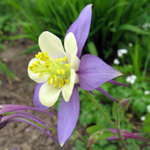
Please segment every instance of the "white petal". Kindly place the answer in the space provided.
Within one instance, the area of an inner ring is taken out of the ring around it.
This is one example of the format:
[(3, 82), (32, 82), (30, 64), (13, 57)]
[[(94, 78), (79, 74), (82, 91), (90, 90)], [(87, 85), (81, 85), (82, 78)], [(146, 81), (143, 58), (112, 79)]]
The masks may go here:
[(49, 107), (53, 106), (57, 100), (60, 94), (61, 90), (60, 88), (54, 88), (53, 85), (48, 85), (47, 81), (46, 83), (44, 83), (40, 89), (39, 94), (39, 98), (42, 105)]
[(68, 102), (69, 101), (72, 94), (75, 82), (75, 72), (72, 68), (71, 71), (71, 75), (70, 80), (70, 84), (68, 85), (65, 84), (62, 89), (62, 94), (65, 101)]
[(68, 61), (71, 65), (71, 67), (73, 63), (74, 63), (76, 55), (77, 55), (77, 45), (75, 37), (73, 33), (71, 32), (69, 33), (68, 33), (64, 40), (64, 44), (68, 59)]
[(80, 60), (76, 55), (73, 63), (71, 67), (72, 68), (76, 71), (78, 71), (80, 63)]
[(39, 37), (39, 45), (42, 52), (43, 50), (43, 52), (47, 51), (50, 58), (61, 58), (66, 56), (66, 54), (65, 53), (60, 39), (56, 36), (50, 32), (46, 31), (44, 31)]
[(33, 80), (38, 83), (41, 83), (46, 82), (49, 76), (48, 74), (43, 76), (42, 78), (39, 78), (39, 73), (36, 74), (32, 72), (29, 68), (29, 67), (32, 63), (33, 62), (37, 61), (39, 59), (37, 59), (35, 58), (31, 59), (28, 66), (28, 71), (27, 69), (29, 77)]

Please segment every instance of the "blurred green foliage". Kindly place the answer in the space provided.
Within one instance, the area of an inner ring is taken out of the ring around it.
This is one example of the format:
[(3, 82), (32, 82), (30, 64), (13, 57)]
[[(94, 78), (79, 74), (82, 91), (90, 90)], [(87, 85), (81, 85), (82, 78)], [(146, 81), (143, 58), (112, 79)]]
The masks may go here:
[(148, 32), (142, 29), (141, 26), (145, 21), (143, 21), (143, 15), (149, 11), (150, 3), (146, 0), (141, 1), (141, 0), (100, 0), (102, 1), (96, 0), (90, 0), (82, 1), (76, 0), (72, 1), (66, 0), (44, 0), (44, 4), (42, 0), (7, 0), (9, 5), (16, 9), (18, 12), (15, 17), (16, 20), (19, 25), (24, 31), (24, 33), (19, 35), (10, 37), (10, 39), (27, 38), (33, 40), (37, 45), (38, 38), (41, 33), (45, 30), (50, 31), (58, 36), (63, 39), (67, 30), (72, 23), (78, 16), (80, 12), (87, 4), (92, 3), (93, 5), (92, 18), (92, 22), (91, 26), (90, 33), (88, 40), (93, 42), (98, 51), (99, 56), (105, 55), (105, 58), (108, 58), (118, 47), (118, 41), (122, 41), (126, 40), (126, 36), (130, 33), (135, 35), (150, 35), (149, 30)]

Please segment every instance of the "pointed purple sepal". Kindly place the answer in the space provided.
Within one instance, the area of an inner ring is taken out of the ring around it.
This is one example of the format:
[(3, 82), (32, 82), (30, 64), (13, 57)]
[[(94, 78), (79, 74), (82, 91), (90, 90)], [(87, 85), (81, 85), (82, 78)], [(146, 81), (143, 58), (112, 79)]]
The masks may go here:
[(33, 101), (35, 106), (40, 109), (45, 110), (49, 108), (45, 106), (43, 106), (40, 102), (39, 97), (39, 93), (40, 89), (43, 84), (44, 83), (38, 83), (35, 88), (34, 92)]
[(113, 68), (109, 65), (107, 64), (99, 58), (95, 56), (90, 54), (85, 54), (81, 59), (81, 60), (78, 73), (80, 82), (80, 87), (85, 90), (89, 91), (94, 89), (98, 87), (104, 83), (109, 81), (118, 76), (122, 75), (122, 73), (117, 70)]
[(78, 85), (75, 85), (73, 91), (71, 98), (70, 98), (69, 102), (65, 102), (63, 98), (62, 100), (59, 107), (58, 114), (58, 128), (57, 126), (58, 132), (58, 140), (60, 145), (63, 146), (68, 139), (71, 135), (76, 125), (78, 119), (80, 106), (79, 102), (79, 98)]
[(92, 8), (92, 4), (90, 4), (86, 6), (81, 12), (79, 16), (76, 21), (72, 24), (66, 33), (66, 36), (69, 32), (73, 32), (75, 36), (77, 43), (78, 50), (77, 55), (79, 58), (81, 55), (81, 53), (84, 45), (88, 36), (90, 28), (91, 22), (92, 10), (91, 6)]
[(110, 95), (103, 89), (101, 87), (97, 87), (99, 88), (94, 89), (102, 93), (112, 100), (118, 103), (118, 101)]
[(111, 81), (107, 81), (110, 83), (121, 86), (130, 86), (132, 84), (126, 84), (120, 83), (114, 80), (109, 80)]

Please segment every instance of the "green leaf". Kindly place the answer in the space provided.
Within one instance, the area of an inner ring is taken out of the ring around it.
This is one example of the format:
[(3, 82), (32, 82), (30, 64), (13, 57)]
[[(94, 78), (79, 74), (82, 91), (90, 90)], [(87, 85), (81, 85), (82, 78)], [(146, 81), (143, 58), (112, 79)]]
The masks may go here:
[(28, 34), (21, 34), (17, 35), (8, 37), (8, 40), (12, 40), (21, 39), (27, 38), (32, 39), (32, 36)]
[(137, 34), (150, 35), (150, 33), (147, 31), (143, 30), (140, 28), (136, 26), (128, 24), (123, 24), (125, 25), (121, 25), (118, 29), (118, 31), (128, 30), (129, 31), (137, 33)]
[(86, 131), (87, 131), (87, 133), (91, 135), (91, 134), (96, 133), (94, 132), (107, 128), (99, 124), (98, 124), (96, 125), (95, 125), (88, 127)]
[(89, 52), (93, 55), (98, 56), (97, 50), (95, 44), (93, 42), (89, 42), (87, 46), (88, 46), (88, 48)]
[(1, 62), (0, 63), (0, 70), (4, 72), (5, 72), (9, 79), (14, 78), (12, 79), (17, 79), (17, 76), (9, 70), (5, 64)]
[(37, 43), (36, 45), (30, 46), (28, 49), (21, 53), (21, 55), (22, 55), (34, 52), (34, 51), (38, 51), (39, 49), (39, 47)]
[(0, 50), (8, 51), (8, 49), (2, 44), (0, 44)]
[(113, 117), (117, 122), (117, 113), (118, 107), (118, 103), (114, 102), (113, 105), (112, 114), (113, 112)]
[(113, 115), (113, 117), (117, 122), (117, 113), (118, 113), (118, 118), (120, 122), (124, 117), (124, 110), (119, 109), (119, 112), (116, 111), (118, 110), (118, 103), (114, 102), (113, 105), (113, 111), (112, 109), (113, 113), (112, 111)]

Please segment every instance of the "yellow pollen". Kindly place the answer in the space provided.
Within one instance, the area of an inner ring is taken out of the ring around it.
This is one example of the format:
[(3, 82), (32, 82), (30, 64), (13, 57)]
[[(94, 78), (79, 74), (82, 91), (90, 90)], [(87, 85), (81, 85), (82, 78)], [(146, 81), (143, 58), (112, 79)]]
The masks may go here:
[(63, 87), (64, 85), (64, 80), (61, 78), (59, 78), (59, 88)]
[(54, 58), (49, 58), (47, 51), (43, 52), (39, 52), (39, 53), (35, 55), (35, 57), (37, 60), (33, 62), (29, 65), (29, 70), (36, 74), (38, 74), (38, 77), (41, 78), (45, 76), (46, 75), (48, 75), (48, 77), (47, 81), (49, 85), (53, 84), (53, 87), (57, 87), (62, 88), (65, 84), (69, 85), (70, 84), (69, 80), (71, 71), (71, 67), (69, 63), (67, 61), (67, 56), (63, 57), (65, 58), (60, 58), (52, 59)]
[(61, 71), (61, 75), (64, 75), (66, 70), (61, 69), (60, 73)]
[(56, 72), (59, 76), (60, 73), (60, 70), (58, 69), (57, 68)]
[(41, 72), (39, 75), (39, 78), (42, 78), (44, 76)]
[(48, 80), (48, 84), (51, 85), (53, 83), (54, 79), (53, 78), (49, 78)]
[(65, 62), (67, 61), (67, 57), (66, 55), (63, 59), (64, 63)]
[(69, 84), (69, 80), (67, 79), (65, 79), (65, 82), (68, 86)]
[(70, 64), (65, 64), (65, 67), (70, 68), (71, 67)]

